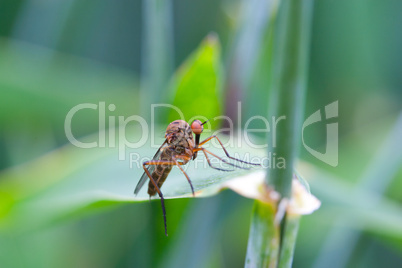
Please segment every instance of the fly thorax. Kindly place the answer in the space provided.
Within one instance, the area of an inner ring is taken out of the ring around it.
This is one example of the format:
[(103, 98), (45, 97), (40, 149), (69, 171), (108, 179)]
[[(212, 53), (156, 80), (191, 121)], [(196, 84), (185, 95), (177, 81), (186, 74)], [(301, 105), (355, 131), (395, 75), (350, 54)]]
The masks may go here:
[(181, 146), (176, 146), (174, 149), (176, 154), (179, 154), (180, 155), (184, 153), (185, 152), (185, 148)]
[(187, 138), (183, 135), (176, 135), (172, 137), (170, 144), (174, 146), (175, 147), (188, 147), (188, 145)]

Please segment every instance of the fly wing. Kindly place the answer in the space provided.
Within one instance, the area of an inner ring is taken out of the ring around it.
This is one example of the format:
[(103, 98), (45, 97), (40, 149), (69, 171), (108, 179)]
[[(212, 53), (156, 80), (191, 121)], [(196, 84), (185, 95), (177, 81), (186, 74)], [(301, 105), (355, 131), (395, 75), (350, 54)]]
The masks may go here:
[[(149, 178), (146, 172), (144, 172), (139, 181), (134, 191), (134, 194), (137, 195), (140, 190), (143, 186), (144, 184)], [(162, 148), (163, 148), (167, 141), (165, 139), (165, 141), (160, 147), (154, 156), (152, 160), (158, 160), (162, 152)], [(147, 168), (147, 169), (151, 175), (152, 174), (156, 167), (156, 165), (149, 165)]]

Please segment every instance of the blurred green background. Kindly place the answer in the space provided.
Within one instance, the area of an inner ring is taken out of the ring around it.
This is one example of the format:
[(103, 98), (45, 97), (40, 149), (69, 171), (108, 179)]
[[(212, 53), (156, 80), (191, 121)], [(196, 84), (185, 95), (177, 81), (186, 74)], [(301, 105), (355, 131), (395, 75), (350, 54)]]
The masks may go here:
[[(180, 94), (196, 98), (201, 89), (180, 83), (187, 74), (174, 71), (186, 61), (188, 66), (198, 56), (194, 52), (209, 40), (214, 50), (210, 53), (213, 72), (206, 73), (215, 79), (207, 87), (218, 88), (218, 96), (213, 103), (201, 98), (199, 105), (212, 105), (215, 112), (233, 116), (237, 101), (242, 101), (242, 123), (250, 116), (267, 114), (271, 32), (272, 6), (270, 1), (246, 0), (193, 1), (69, 0), (1, 0), (0, 8), (0, 219), (21, 199), (28, 203), (31, 191), (38, 195), (57, 185), (57, 181), (34, 188), (38, 177), (48, 179), (72, 165), (73, 157), (64, 157), (61, 150), (61, 162), (50, 161), (42, 156), (69, 143), (64, 132), (64, 119), (69, 110), (80, 103), (97, 103), (116, 104), (116, 112), (107, 111), (106, 115), (130, 116), (137, 113), (147, 117), (148, 103), (169, 102), (180, 105)], [(402, 226), (400, 205), (402, 201), (402, 125), (400, 117), (402, 113), (402, 31), (402, 2), (398, 0), (316, 0), (314, 11), (305, 117), (335, 101), (339, 101), (339, 117), (333, 122), (339, 122), (339, 165), (334, 168), (319, 161), (302, 148), (302, 159), (313, 164), (333, 177), (331, 181), (306, 178), (310, 183), (312, 191), (323, 203), (319, 211), (302, 218), (293, 267), (402, 267)], [(159, 202), (117, 203), (89, 207), (86, 214), (67, 215), (33, 230), (14, 231), (0, 224), (0, 267), (244, 267), (252, 201), (226, 190), (217, 196), (205, 199), (179, 199), (167, 201), (169, 237), (163, 237)], [(98, 114), (86, 110), (73, 121), (74, 136), (83, 137), (98, 132)], [(324, 153), (326, 139), (325, 120), (309, 128), (305, 135), (306, 144)], [(365, 219), (343, 212), (339, 200), (354, 202), (369, 214)], [(6, 191), (9, 184), (21, 195), (13, 195)], [(161, 124), (172, 117), (158, 114)], [(201, 62), (194, 72), (205, 74)], [(21, 225), (31, 225), (30, 218), (25, 217)], [(250, 127), (259, 128), (264, 127), (256, 121)], [(39, 171), (34, 164), (44, 159)], [(132, 177), (133, 187), (139, 178)]]

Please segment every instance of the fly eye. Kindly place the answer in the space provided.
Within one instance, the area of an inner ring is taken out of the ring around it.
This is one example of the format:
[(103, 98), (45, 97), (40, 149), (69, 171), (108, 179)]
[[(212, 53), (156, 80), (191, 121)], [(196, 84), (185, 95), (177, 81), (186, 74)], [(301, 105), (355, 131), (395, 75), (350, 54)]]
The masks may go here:
[(201, 134), (203, 130), (203, 125), (201, 121), (199, 120), (194, 120), (191, 125), (191, 130), (197, 135)]

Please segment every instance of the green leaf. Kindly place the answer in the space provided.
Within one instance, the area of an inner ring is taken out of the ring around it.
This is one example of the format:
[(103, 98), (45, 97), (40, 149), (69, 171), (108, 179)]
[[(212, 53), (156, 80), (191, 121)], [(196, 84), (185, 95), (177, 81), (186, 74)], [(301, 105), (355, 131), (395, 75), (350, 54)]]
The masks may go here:
[[(125, 202), (137, 202), (148, 201), (147, 183), (137, 196), (133, 196), (133, 191), (139, 179), (143, 173), (142, 163), (154, 155), (157, 148), (164, 140), (159, 137), (155, 140), (156, 148), (152, 148), (149, 140), (147, 144), (135, 149), (128, 149), (123, 160), (119, 160), (119, 148), (111, 148), (80, 149), (70, 145), (64, 147), (34, 161), (6, 171), (1, 174), (0, 181), (0, 227), (13, 227), (17, 229), (33, 228), (47, 222), (59, 219), (74, 217), (101, 207), (107, 207), (113, 204)], [(215, 194), (221, 190), (217, 185), (223, 184), (226, 180), (251, 172), (240, 169), (229, 172), (218, 171), (209, 167), (203, 155), (199, 154), (196, 160), (184, 166), (192, 181), (195, 191), (208, 188), (209, 190), (196, 195), (205, 196)], [(178, 168), (173, 168), (166, 181), (161, 189), (166, 199), (192, 197), (191, 190), (188, 182)], [(229, 148), (230, 154), (243, 159), (248, 154), (254, 157), (264, 157), (263, 151), (242, 146), (241, 148)], [(132, 128), (125, 132), (135, 140), (139, 140), (140, 130)], [(224, 152), (220, 147), (212, 147), (208, 148), (217, 155), (224, 156)], [(98, 136), (94, 135), (85, 140), (95, 141)], [(165, 128), (157, 128), (155, 133), (163, 133)], [(226, 143), (229, 138), (222, 136), (222, 141)], [(25, 223), (29, 222), (29, 226)]]
[[(172, 89), (171, 93), (173, 97), (172, 105), (176, 106), (182, 114), (180, 115), (176, 110), (170, 110), (168, 118), (169, 122), (179, 119), (183, 119), (187, 121), (193, 120), (197, 118), (201, 120), (211, 119), (221, 115), (222, 98), (221, 97), (221, 80), (220, 46), (218, 38), (215, 34), (209, 34), (203, 41), (199, 47), (179, 68), (175, 74), (172, 83)], [(212, 119), (211, 124), (213, 128), (217, 126), (217, 122)], [(184, 116), (184, 118), (179, 117)]]
[[(26, 230), (43, 226), (55, 221), (68, 220), (124, 203), (149, 201), (145, 185), (137, 197), (133, 195), (133, 190), (142, 174), (143, 170), (140, 164), (154, 155), (156, 150), (148, 143), (139, 148), (126, 150), (126, 160), (119, 160), (119, 148), (80, 149), (70, 145), (58, 149), (32, 162), (4, 171), (0, 175), (0, 230)], [(378, 233), (402, 237), (402, 212), (399, 205), (385, 199), (373, 206), (372, 200), (379, 197), (362, 190), (356, 193), (351, 185), (347, 185), (312, 166), (302, 162), (297, 168), (302, 177), (308, 178), (313, 192), (324, 200), (325, 209), (317, 211), (330, 221), (336, 216), (343, 215), (353, 220), (348, 222), (352, 227), (372, 231)], [(202, 154), (195, 160), (184, 166), (192, 181), (198, 197), (212, 196), (228, 186), (228, 182), (235, 183), (239, 178), (246, 178), (241, 181), (250, 187), (260, 187), (255, 181), (264, 182), (264, 173), (260, 170), (236, 170), (232, 172), (223, 172), (212, 169), (208, 166)], [(192, 197), (190, 186), (178, 168), (174, 168), (161, 189), (167, 199)], [(248, 154), (260, 158), (265, 156), (265, 150), (249, 149), (244, 142), (241, 147), (228, 148), (230, 154), (244, 157)], [(140, 130), (130, 127), (126, 133), (135, 140), (139, 140)], [(211, 147), (212, 151), (220, 156), (224, 155), (222, 148)], [(135, 162), (130, 169), (130, 153), (133, 161), (138, 158), (139, 167)], [(87, 137), (86, 141), (96, 140), (97, 135)], [(156, 128), (156, 133), (163, 133), (164, 127)], [(155, 144), (162, 144), (162, 137), (156, 139)], [(222, 141), (227, 142), (229, 138), (222, 135)], [(252, 194), (245, 197), (253, 198)], [(162, 229), (162, 215), (160, 215)]]

